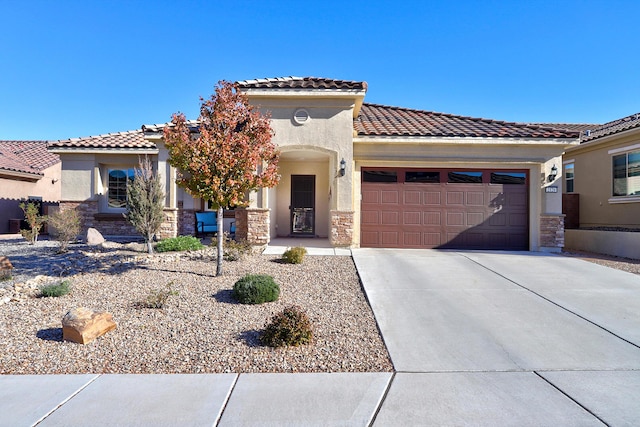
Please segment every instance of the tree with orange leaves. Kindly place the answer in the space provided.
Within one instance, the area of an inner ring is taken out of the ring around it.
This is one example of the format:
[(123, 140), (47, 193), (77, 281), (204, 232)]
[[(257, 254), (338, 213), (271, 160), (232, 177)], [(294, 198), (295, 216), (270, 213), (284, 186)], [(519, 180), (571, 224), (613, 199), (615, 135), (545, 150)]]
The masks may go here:
[(185, 189), (191, 195), (208, 201), (217, 211), (218, 246), (216, 275), (222, 275), (223, 243), (223, 208), (248, 206), (247, 194), (260, 188), (269, 188), (275, 186), (279, 181), (278, 168), (279, 152), (276, 145), (271, 141), (273, 133), (270, 124), (270, 116), (259, 112), (249, 103), (246, 95), (239, 90), (236, 84), (226, 81), (219, 81), (215, 88), (215, 93), (208, 100), (201, 98), (200, 116), (196, 123), (188, 122), (183, 113), (177, 113), (172, 116), (171, 124), (164, 127), (164, 140), (170, 156), (169, 163), (178, 169), (179, 175), (176, 183)]

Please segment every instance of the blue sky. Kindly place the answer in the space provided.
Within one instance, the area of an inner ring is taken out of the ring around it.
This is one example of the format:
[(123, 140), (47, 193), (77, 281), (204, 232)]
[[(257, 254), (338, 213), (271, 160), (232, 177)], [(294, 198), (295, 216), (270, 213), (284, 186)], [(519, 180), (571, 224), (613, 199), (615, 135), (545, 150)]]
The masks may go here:
[(0, 139), (61, 139), (137, 129), (143, 124), (167, 122), (173, 112), (182, 111), (190, 118), (197, 118), (200, 96), (209, 97), (218, 79), (237, 80), (294, 75), (368, 81), (367, 102), (510, 121), (541, 122), (602, 123), (640, 111), (640, 58), (638, 54), (640, 1), (519, 0), (487, 1), (326, 1), (320, 2), (280, 1), (59, 1), (0, 0)]

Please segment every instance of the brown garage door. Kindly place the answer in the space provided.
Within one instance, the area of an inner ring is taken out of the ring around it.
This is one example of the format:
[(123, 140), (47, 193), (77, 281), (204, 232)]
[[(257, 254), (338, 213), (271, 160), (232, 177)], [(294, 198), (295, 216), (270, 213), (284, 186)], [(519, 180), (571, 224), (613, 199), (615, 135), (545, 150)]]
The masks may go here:
[(528, 173), (523, 170), (397, 169), (362, 169), (361, 242), (362, 247), (484, 249), (527, 250), (528, 246)]

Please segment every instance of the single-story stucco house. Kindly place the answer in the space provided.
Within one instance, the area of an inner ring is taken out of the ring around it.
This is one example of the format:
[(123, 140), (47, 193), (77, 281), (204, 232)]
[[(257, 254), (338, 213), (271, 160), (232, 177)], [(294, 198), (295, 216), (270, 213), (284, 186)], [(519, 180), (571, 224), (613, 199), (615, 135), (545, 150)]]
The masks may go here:
[[(579, 143), (579, 130), (551, 125), (515, 123), (364, 103), (367, 82), (305, 77), (287, 77), (239, 81), (237, 86), (248, 95), (250, 102), (271, 114), (274, 139), (281, 151), (280, 182), (275, 188), (262, 190), (250, 195), (250, 207), (225, 213), (236, 221), (237, 237), (255, 244), (266, 244), (276, 236), (310, 236), (328, 238), (334, 246), (369, 247), (508, 249), (540, 251), (559, 251), (564, 245), (564, 223), (562, 211), (562, 156), (566, 149)], [(108, 236), (134, 233), (121, 217), (126, 201), (126, 182), (141, 155), (149, 155), (166, 183), (166, 219), (161, 236), (194, 234), (194, 212), (207, 209), (206, 203), (189, 196), (175, 184), (176, 171), (168, 164), (161, 125), (144, 125), (140, 130), (51, 142), (50, 150), (62, 158), (62, 207), (77, 206), (82, 212), (85, 225), (95, 227)]]
[(60, 200), (61, 192), (61, 162), (59, 156), (47, 150), (47, 141), (27, 141), (1, 140), (0, 145), (0, 234), (19, 232), (20, 228), (27, 228), (26, 224), (20, 224), (25, 215), (19, 206), (22, 201), (39, 202), (41, 213), (45, 214), (49, 205), (56, 204)]
[(581, 133), (580, 144), (568, 148), (563, 160), (564, 176), (564, 208), (568, 221), (566, 245), (568, 249), (578, 249), (632, 258), (640, 259), (640, 113), (629, 116), (585, 130)]

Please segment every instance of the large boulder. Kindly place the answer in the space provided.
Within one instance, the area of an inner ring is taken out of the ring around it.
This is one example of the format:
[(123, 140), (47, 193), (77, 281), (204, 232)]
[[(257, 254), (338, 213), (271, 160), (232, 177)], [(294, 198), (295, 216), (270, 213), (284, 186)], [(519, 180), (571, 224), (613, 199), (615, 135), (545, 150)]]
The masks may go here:
[(88, 228), (87, 231), (86, 237), (86, 241), (88, 245), (98, 245), (104, 243), (105, 241), (104, 237), (102, 235), (97, 229), (93, 228)]
[(76, 342), (82, 344), (86, 344), (92, 341), (98, 337), (116, 328), (116, 325), (111, 314), (107, 312), (96, 312), (83, 307), (71, 309), (62, 319), (63, 333), (63, 340)]

